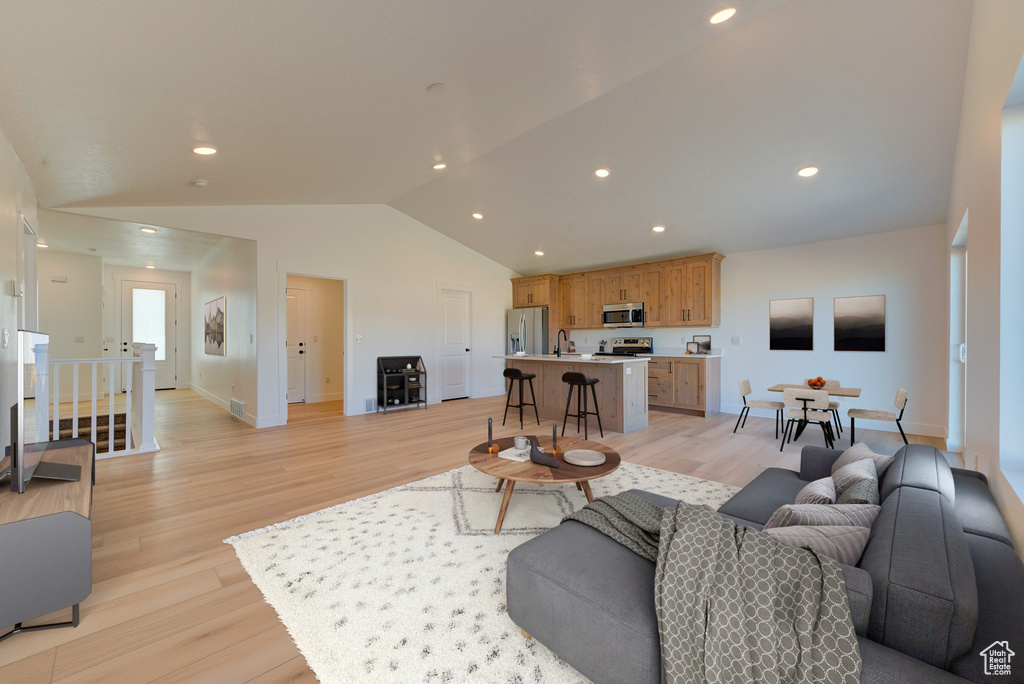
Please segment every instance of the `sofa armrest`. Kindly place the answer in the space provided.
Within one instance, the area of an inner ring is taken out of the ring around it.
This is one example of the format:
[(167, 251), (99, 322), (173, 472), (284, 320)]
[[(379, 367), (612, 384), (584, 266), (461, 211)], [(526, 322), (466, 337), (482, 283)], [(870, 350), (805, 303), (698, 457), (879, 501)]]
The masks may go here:
[(987, 477), (983, 472), (951, 467), (950, 469), (954, 476), (958, 475), (966, 477), (971, 477), (981, 481), (987, 485), (988, 481)]
[(861, 684), (920, 684), (924, 682), (931, 684), (969, 684), (968, 680), (865, 638), (857, 637), (862, 659)]
[(830, 449), (814, 446), (806, 446), (802, 448), (799, 478), (808, 482), (831, 476), (831, 466), (843, 452), (839, 450)]
[(851, 617), (857, 636), (866, 636), (868, 631), (873, 597), (873, 586), (871, 577), (869, 573), (857, 567), (840, 564), (843, 573)]

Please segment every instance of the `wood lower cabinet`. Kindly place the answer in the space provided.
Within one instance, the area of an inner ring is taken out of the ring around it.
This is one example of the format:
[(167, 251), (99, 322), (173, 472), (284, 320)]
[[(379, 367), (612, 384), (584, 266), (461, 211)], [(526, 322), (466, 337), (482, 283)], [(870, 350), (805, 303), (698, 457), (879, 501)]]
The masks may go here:
[(651, 407), (678, 409), (706, 417), (720, 413), (721, 391), (720, 357), (689, 356), (687, 357), (652, 357), (648, 363), (648, 401)]

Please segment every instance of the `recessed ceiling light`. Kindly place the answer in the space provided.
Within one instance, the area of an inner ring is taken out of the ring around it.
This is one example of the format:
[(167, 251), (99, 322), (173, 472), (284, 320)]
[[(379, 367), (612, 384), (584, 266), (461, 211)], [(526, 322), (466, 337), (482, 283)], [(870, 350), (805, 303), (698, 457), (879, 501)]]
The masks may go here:
[(158, 231), (154, 228), (150, 227), (141, 227), (140, 230), (145, 233), (155, 234)]
[(656, 225), (652, 227), (652, 231), (659, 233), (663, 232), (666, 230), (665, 226), (661, 225)]
[(709, 19), (711, 24), (720, 24), (732, 18), (736, 13), (736, 8), (732, 7), (727, 7), (713, 14)]
[(445, 84), (438, 82), (436, 82), (431, 84), (426, 87), (426, 92), (431, 93), (437, 93), (441, 92), (446, 88)]
[(49, 245), (43, 242), (37, 242), (37, 247), (40, 248), (47, 248), (50, 246)]
[(538, 256), (543, 256), (545, 252), (538, 250), (533, 253)]
[(446, 163), (440, 162), (433, 165), (433, 169), (436, 170), (442, 170), (446, 168)]
[(145, 268), (150, 269), (154, 269), (157, 268), (153, 265), (146, 265)]
[(474, 219), (481, 220), (483, 217), (484, 216), (480, 213), (473, 213), (472, 216)]
[(192, 181), (192, 185), (199, 188), (204, 188), (208, 186), (208, 181), (204, 179), (197, 179)]
[(819, 170), (818, 167), (812, 166), (807, 166), (799, 169), (796, 173), (801, 177), (808, 178), (813, 176), (817, 174)]
[(213, 155), (217, 153), (217, 148), (213, 146), (209, 145), (200, 145), (192, 147), (192, 151), (196, 154), (206, 156)]
[(610, 175), (610, 171), (606, 168), (599, 168), (594, 171), (595, 175), (600, 178), (605, 178)]

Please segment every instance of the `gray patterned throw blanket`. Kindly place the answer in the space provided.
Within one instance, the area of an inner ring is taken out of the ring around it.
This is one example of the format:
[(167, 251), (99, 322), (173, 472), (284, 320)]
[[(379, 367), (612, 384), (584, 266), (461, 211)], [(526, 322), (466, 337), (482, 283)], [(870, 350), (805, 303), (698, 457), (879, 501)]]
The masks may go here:
[(663, 509), (630, 492), (602, 498), (566, 517), (594, 527), (643, 557), (656, 562), (655, 593), (663, 665), (667, 684), (856, 684), (860, 681), (861, 659), (848, 604), (842, 570), (834, 560), (803, 549), (784, 545), (762, 532), (735, 524), (706, 507), (680, 503), (676, 509)]

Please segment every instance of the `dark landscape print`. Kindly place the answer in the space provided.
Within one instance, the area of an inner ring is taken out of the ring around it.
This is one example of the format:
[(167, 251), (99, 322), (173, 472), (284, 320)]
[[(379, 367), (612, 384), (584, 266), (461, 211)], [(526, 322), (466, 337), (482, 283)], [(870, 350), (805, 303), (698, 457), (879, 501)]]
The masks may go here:
[(770, 350), (813, 350), (813, 298), (799, 298), (797, 299), (771, 300), (769, 304), (770, 324)]
[(866, 351), (885, 352), (885, 306), (885, 295), (834, 298), (834, 351)]

